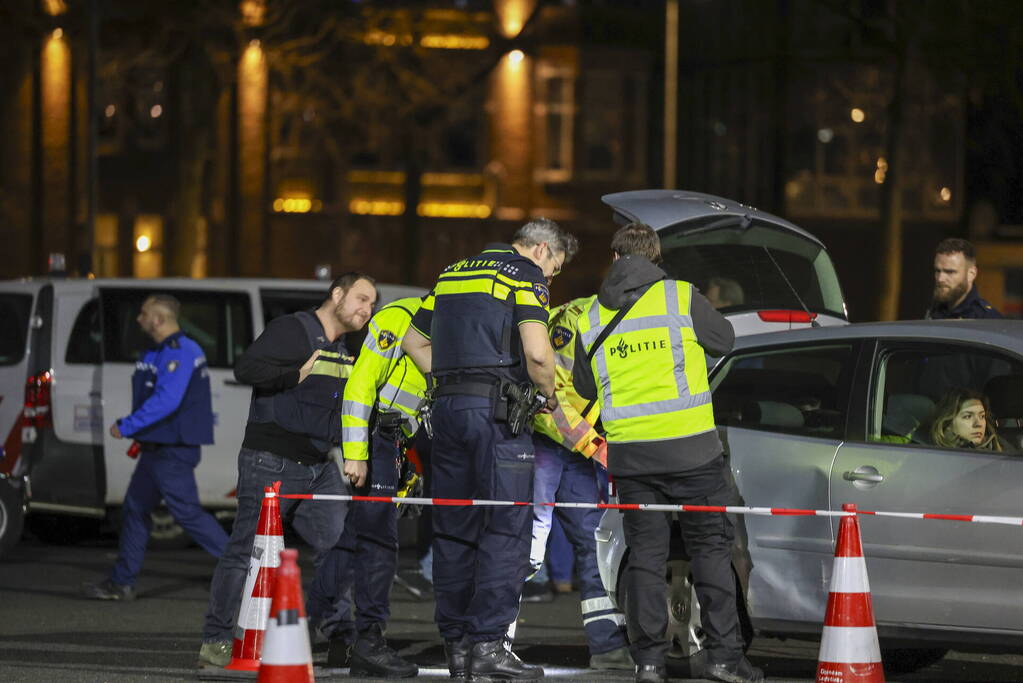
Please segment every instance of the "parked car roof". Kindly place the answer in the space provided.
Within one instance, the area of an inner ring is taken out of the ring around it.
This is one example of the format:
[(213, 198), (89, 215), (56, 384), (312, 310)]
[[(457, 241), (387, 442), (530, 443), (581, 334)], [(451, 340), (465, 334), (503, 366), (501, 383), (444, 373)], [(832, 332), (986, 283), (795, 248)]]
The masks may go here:
[(679, 190), (651, 189), (607, 194), (602, 197), (602, 201), (627, 220), (643, 222), (658, 231), (692, 219), (715, 214), (740, 217), (745, 216), (790, 230), (822, 246), (822, 242), (809, 232), (782, 218), (736, 201), (713, 195), (690, 191)]

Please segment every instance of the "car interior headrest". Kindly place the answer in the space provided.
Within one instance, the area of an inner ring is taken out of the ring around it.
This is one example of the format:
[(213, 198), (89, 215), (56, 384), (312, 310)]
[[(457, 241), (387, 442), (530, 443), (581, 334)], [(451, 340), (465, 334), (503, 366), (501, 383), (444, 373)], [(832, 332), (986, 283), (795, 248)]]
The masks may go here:
[(1012, 374), (992, 377), (985, 385), (984, 391), (990, 402), (992, 410), (996, 418), (1023, 418), (1023, 374)]

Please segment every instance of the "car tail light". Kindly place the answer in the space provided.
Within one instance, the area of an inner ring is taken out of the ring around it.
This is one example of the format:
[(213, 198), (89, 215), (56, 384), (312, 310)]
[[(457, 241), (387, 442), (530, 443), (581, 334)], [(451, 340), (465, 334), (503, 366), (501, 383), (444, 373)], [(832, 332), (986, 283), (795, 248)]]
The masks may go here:
[(51, 401), (52, 371), (45, 371), (29, 378), (26, 383), (24, 409), (22, 419), (23, 442), (35, 442), (38, 430), (52, 425)]
[(817, 313), (795, 310), (766, 310), (757, 312), (760, 319), (765, 322), (786, 323), (809, 323), (817, 318)]

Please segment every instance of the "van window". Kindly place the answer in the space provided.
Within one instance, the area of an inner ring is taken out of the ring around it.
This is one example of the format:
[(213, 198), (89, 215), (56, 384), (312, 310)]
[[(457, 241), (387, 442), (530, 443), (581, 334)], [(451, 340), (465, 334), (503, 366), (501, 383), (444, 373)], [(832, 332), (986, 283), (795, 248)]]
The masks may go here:
[(853, 348), (849, 344), (752, 351), (735, 356), (713, 377), (712, 386), (715, 420), (718, 425), (837, 439), (844, 437), (853, 365)]
[(324, 294), (327, 288), (327, 283), (324, 283), (323, 291), (313, 290), (301, 290), (265, 289), (261, 290), (261, 296), (264, 322), (264, 326), (276, 318), (303, 310), (310, 310), (319, 306), (324, 300)]
[(21, 294), (1, 293), (0, 298), (0, 320), (5, 321), (0, 327), (0, 366), (16, 365), (24, 358), (26, 347), (32, 303), (32, 296), (28, 294)]
[(661, 231), (663, 267), (670, 277), (691, 282), (706, 293), (712, 284), (729, 293), (728, 301), (720, 307), (723, 313), (770, 309), (802, 310), (804, 304), (811, 311), (846, 318), (843, 295), (830, 256), (821, 245), (789, 230), (754, 220), (749, 227), (741, 228), (739, 216), (711, 216), (699, 221), (688, 221), (681, 226)]
[[(239, 292), (192, 290), (173, 290), (164, 288), (160, 290), (178, 298), (182, 307), (179, 323), (183, 331), (203, 348), (209, 367), (231, 368), (236, 359), (252, 341), (252, 326), (249, 295)], [(146, 349), (153, 348), (153, 342), (139, 327), (136, 321), (142, 303), (151, 291), (112, 289), (102, 289), (103, 312), (104, 362), (134, 363)]]
[(99, 299), (92, 299), (83, 306), (75, 320), (67, 347), (65, 360), (69, 364), (100, 364), (102, 360), (102, 329), (100, 319)]

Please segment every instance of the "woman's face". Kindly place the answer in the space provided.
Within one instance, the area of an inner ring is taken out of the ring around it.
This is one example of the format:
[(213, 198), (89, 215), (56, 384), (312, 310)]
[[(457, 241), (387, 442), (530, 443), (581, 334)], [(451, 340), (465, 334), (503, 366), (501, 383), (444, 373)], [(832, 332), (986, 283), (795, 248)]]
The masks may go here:
[(986, 412), (981, 400), (971, 399), (962, 403), (958, 412), (952, 422), (952, 427), (955, 434), (962, 439), (978, 445), (983, 441), (986, 430)]

